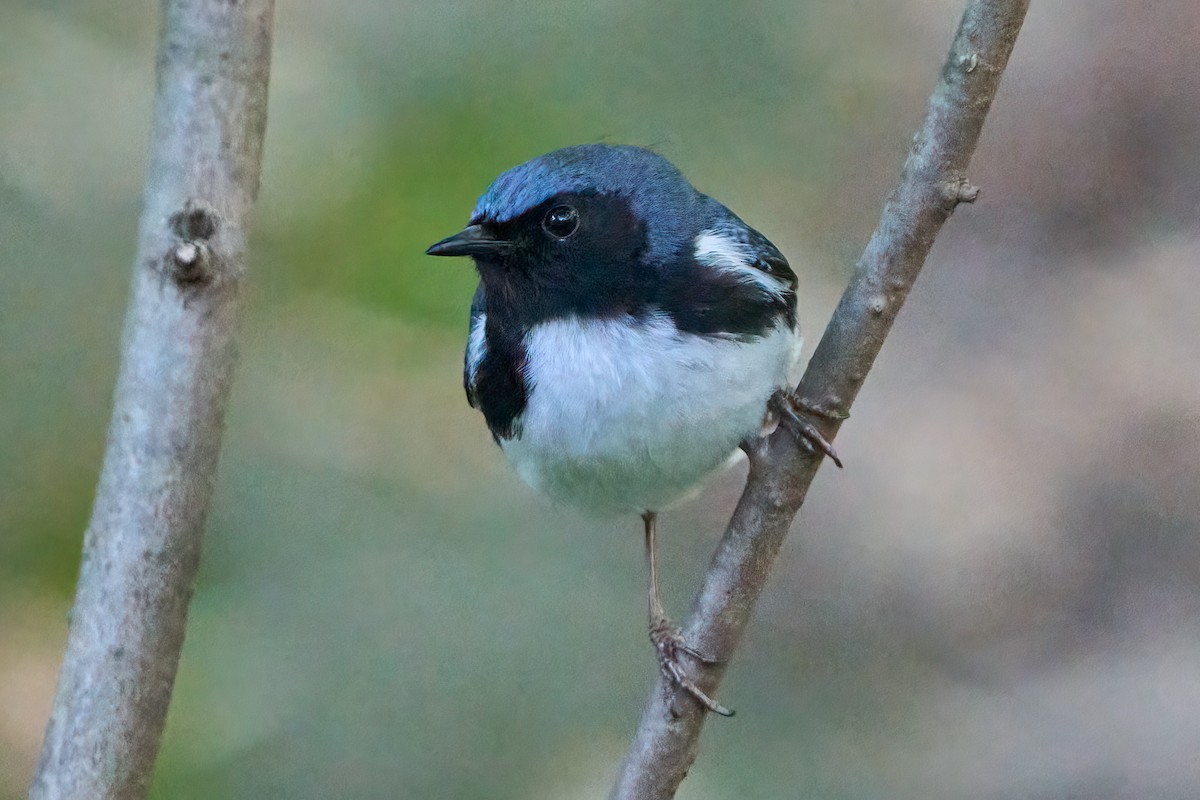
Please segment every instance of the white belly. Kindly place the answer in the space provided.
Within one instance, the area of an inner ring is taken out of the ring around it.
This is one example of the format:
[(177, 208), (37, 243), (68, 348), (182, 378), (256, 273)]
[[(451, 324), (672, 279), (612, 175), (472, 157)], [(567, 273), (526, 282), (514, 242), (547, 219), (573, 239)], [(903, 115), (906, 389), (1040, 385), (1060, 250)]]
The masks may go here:
[(530, 388), (518, 438), (502, 442), (503, 451), (523, 480), (559, 501), (597, 512), (661, 510), (688, 496), (704, 478), (727, 464), (741, 441), (761, 431), (767, 398), (779, 387), (787, 384), (798, 357), (800, 341), (795, 331), (782, 327), (750, 342), (680, 333), (665, 314), (630, 326), (630, 320), (559, 319), (537, 325), (525, 338)]

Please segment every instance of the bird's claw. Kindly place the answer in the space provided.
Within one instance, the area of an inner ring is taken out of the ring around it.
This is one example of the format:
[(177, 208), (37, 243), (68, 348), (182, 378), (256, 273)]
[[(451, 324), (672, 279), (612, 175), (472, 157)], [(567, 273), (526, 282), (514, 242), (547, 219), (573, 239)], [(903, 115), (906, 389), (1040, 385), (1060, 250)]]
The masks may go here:
[(728, 717), (734, 716), (734, 712), (713, 699), (700, 689), (687, 673), (680, 661), (680, 653), (684, 653), (706, 665), (717, 665), (719, 661), (703, 655), (684, 641), (680, 632), (666, 620), (661, 620), (652, 625), (649, 632), (651, 642), (653, 643), (661, 672), (671, 684), (684, 690), (706, 709), (717, 714)]
[(832, 445), (808, 417), (817, 416), (841, 421), (848, 417), (844, 414), (823, 409), (803, 400), (791, 391), (779, 390), (771, 398), (773, 408), (779, 415), (780, 420), (797, 439), (812, 451), (821, 453), (828, 457), (839, 469), (844, 465)]

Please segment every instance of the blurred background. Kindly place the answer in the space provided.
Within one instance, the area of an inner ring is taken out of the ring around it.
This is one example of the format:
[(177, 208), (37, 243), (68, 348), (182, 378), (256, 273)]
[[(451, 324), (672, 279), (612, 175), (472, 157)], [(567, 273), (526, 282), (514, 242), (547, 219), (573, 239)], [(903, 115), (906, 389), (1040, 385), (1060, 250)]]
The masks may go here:
[[(183, 659), (152, 795), (157, 798), (603, 798), (656, 672), (645, 634), (642, 544), (636, 519), (595, 521), (549, 506), (517, 482), (460, 392), (461, 354), (474, 279), (469, 264), (423, 258), (423, 247), (460, 227), (479, 193), (501, 170), (555, 147), (594, 140), (652, 145), (776, 242), (802, 275), (802, 321), (815, 344), (893, 182), (962, 11), (958, 0), (863, 2), (413, 2), (286, 0), (279, 4), (265, 172), (252, 249), (252, 287), (219, 482)], [(949, 223), (837, 443), (848, 469), (820, 472), (721, 694), (739, 716), (711, 724), (681, 798), (1131, 799), (1200, 797), (1200, 18), (1195, 0), (1034, 2), (970, 173), (984, 193)], [(0, 798), (23, 797), (34, 766), (65, 640), (65, 620), (105, 438), (147, 152), (157, 16), (154, 2), (0, 0), (0, 704)], [(665, 590), (672, 613), (682, 617), (741, 486), (738, 471), (661, 522)]]

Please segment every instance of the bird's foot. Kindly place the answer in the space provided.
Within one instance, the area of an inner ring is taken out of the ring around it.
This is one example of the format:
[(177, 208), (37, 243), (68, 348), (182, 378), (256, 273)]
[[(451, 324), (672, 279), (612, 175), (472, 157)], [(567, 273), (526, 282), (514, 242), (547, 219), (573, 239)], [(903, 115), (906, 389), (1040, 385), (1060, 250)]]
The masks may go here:
[(821, 453), (830, 458), (838, 468), (842, 468), (843, 464), (832, 445), (810, 419), (814, 416), (837, 420), (844, 420), (847, 415), (822, 408), (800, 398), (794, 392), (781, 389), (771, 396), (770, 406), (777, 413), (782, 424), (791, 432), (794, 437), (812, 451)]
[(670, 683), (684, 690), (706, 709), (717, 714), (728, 717), (733, 716), (734, 712), (713, 699), (700, 689), (685, 670), (680, 658), (680, 654), (685, 654), (706, 665), (717, 665), (719, 661), (706, 657), (690, 646), (686, 644), (679, 630), (668, 620), (664, 618), (652, 623), (649, 629), (649, 637), (655, 648), (660, 670)]

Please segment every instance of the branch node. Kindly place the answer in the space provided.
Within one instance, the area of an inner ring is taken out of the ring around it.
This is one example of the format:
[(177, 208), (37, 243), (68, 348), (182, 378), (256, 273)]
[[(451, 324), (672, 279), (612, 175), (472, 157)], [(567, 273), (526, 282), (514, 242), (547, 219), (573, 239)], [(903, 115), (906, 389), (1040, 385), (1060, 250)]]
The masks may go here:
[(979, 188), (972, 184), (964, 177), (944, 182), (941, 186), (941, 195), (944, 206), (948, 211), (952, 211), (959, 203), (974, 203), (980, 192)]
[(179, 241), (171, 247), (166, 259), (165, 271), (179, 286), (193, 286), (210, 282), (214, 276), (212, 265), (213, 255), (208, 243), (216, 234), (219, 228), (218, 214), (201, 201), (190, 198), (181, 210), (170, 217), (168, 222), (172, 234)]
[(218, 228), (218, 214), (202, 201), (193, 198), (189, 198), (182, 209), (171, 216), (169, 222), (173, 233), (181, 240), (204, 240), (211, 239), (215, 234)]

